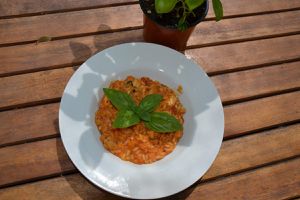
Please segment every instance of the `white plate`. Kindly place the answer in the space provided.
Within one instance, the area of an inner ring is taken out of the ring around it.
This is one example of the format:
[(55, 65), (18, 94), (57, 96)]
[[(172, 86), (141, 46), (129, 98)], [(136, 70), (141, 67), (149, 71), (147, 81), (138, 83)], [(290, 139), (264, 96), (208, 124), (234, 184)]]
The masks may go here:
[[(112, 47), (98, 53), (82, 64), (69, 81), (64, 91), (59, 112), (59, 125), (63, 143), (70, 158), (81, 173), (94, 184), (107, 191), (120, 196), (141, 199), (158, 198), (168, 196), (183, 190), (198, 180), (211, 166), (220, 148), (223, 137), (224, 125), (224, 119), (223, 108), (217, 91), (205, 72), (199, 66), (179, 52), (163, 46), (147, 43), (128, 43)], [(98, 102), (103, 95), (102, 88), (107, 87), (110, 81), (124, 78), (128, 75), (133, 75), (138, 77), (147, 76), (167, 85), (175, 90), (180, 84), (184, 88), (180, 99), (186, 109), (184, 128), (184, 134), (174, 151), (161, 160), (151, 164), (139, 165), (122, 160), (107, 151), (99, 140), (100, 134), (94, 122), (95, 113), (98, 107)]]

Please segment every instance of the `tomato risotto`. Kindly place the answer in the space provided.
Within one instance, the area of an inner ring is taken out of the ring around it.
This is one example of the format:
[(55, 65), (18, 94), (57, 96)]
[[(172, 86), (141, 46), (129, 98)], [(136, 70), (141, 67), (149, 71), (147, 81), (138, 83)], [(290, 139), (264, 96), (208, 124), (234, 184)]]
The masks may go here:
[[(99, 108), (96, 113), (95, 121), (98, 128), (101, 133), (100, 140), (105, 148), (112, 153), (124, 160), (139, 164), (151, 163), (161, 159), (168, 154), (173, 151), (183, 134), (182, 129), (175, 132), (163, 133), (159, 133), (149, 129), (141, 122), (133, 126), (126, 128), (113, 128), (112, 124), (117, 114), (117, 109), (112, 104), (105, 94), (100, 102)], [(163, 96), (163, 99), (155, 111), (160, 112), (165, 112), (173, 116), (182, 124), (184, 121), (183, 116), (185, 112), (185, 109), (180, 102), (176, 94), (173, 90), (157, 81), (152, 80), (148, 77), (136, 78), (132, 76), (128, 76), (125, 80), (117, 80), (110, 83), (109, 88), (115, 89), (120, 91), (125, 92), (131, 96), (137, 105), (138, 105), (145, 96), (152, 94), (159, 94)]]

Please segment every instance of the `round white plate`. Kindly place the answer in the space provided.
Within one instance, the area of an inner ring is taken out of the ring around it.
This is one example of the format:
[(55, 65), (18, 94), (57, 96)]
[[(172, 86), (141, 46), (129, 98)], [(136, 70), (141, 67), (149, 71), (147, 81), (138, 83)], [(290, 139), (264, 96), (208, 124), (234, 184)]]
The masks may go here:
[[(81, 173), (94, 184), (107, 191), (120, 196), (141, 199), (159, 198), (171, 195), (181, 191), (193, 184), (207, 171), (212, 164), (220, 148), (223, 137), (224, 127), (224, 119), (223, 108), (217, 91), (207, 75), (197, 64), (180, 53), (167, 47), (148, 43), (128, 43), (115, 46), (104, 50), (89, 58), (74, 74), (67, 84), (61, 101), (59, 113), (59, 125), (63, 143), (70, 158)], [(98, 107), (98, 102), (103, 96), (102, 88), (107, 87), (110, 81), (124, 78), (129, 75), (140, 77), (147, 76), (164, 84), (176, 90), (179, 84), (183, 86), (183, 94), (179, 97), (186, 110), (184, 128), (184, 134), (174, 151), (161, 160), (151, 164), (139, 165), (124, 161), (107, 151), (99, 140), (100, 134), (94, 122), (95, 113)]]

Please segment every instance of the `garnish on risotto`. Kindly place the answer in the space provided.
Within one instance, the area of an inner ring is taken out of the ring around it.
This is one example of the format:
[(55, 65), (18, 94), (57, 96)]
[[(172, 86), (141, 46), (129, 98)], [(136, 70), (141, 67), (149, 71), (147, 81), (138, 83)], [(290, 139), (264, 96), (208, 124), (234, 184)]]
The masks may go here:
[(100, 102), (99, 108), (96, 113), (96, 125), (101, 133), (100, 140), (108, 151), (124, 160), (130, 161), (137, 164), (142, 164), (151, 163), (161, 159), (168, 154), (173, 151), (177, 144), (183, 133), (182, 127), (185, 110), (178, 98), (173, 90), (162, 84), (147, 77), (137, 78), (129, 76), (124, 80), (119, 80), (111, 82), (109, 88), (103, 88), (104, 95)]

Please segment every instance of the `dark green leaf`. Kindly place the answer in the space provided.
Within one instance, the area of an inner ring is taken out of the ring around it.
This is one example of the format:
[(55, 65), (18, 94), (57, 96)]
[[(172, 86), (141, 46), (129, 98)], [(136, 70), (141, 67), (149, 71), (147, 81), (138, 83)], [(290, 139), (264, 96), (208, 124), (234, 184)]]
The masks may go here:
[(188, 7), (189, 11), (191, 11), (203, 4), (205, 1), (206, 0), (185, 0), (185, 2)]
[(172, 11), (173, 10), (175, 6), (178, 1), (179, 0), (155, 0), (155, 8), (156, 12), (160, 14), (164, 13), (168, 13)]
[(216, 21), (218, 21), (222, 19), (223, 15), (223, 8), (222, 4), (220, 0), (212, 0), (214, 12), (216, 17)]
[(179, 21), (178, 24), (178, 29), (181, 31), (185, 31), (188, 27), (188, 25), (186, 21), (185, 20), (186, 17), (184, 16), (182, 16)]
[(133, 110), (133, 111), (137, 109), (135, 103), (129, 94), (113, 89), (107, 88), (103, 88), (103, 90), (105, 94), (114, 106), (119, 110), (129, 110), (127, 109)]
[(36, 44), (43, 42), (51, 41), (53, 39), (51, 37), (47, 36), (43, 36), (39, 38), (36, 42)]
[(140, 122), (139, 116), (134, 113), (133, 111), (129, 110), (120, 110), (117, 114), (117, 116), (113, 123), (113, 127), (116, 128), (126, 128), (134, 125)]
[(153, 112), (155, 109), (160, 103), (163, 98), (163, 96), (159, 94), (150, 94), (143, 98), (141, 102), (140, 103), (139, 107), (142, 111), (147, 112)]
[(139, 110), (136, 112), (141, 119), (145, 121), (150, 121), (151, 116), (149, 112), (143, 112), (140, 110)]
[(154, 131), (162, 133), (168, 132), (172, 132), (180, 130), (184, 129), (183, 128), (179, 121), (176, 118), (169, 114), (164, 112), (153, 112), (151, 115), (150, 121), (149, 122), (145, 122), (146, 127)]

